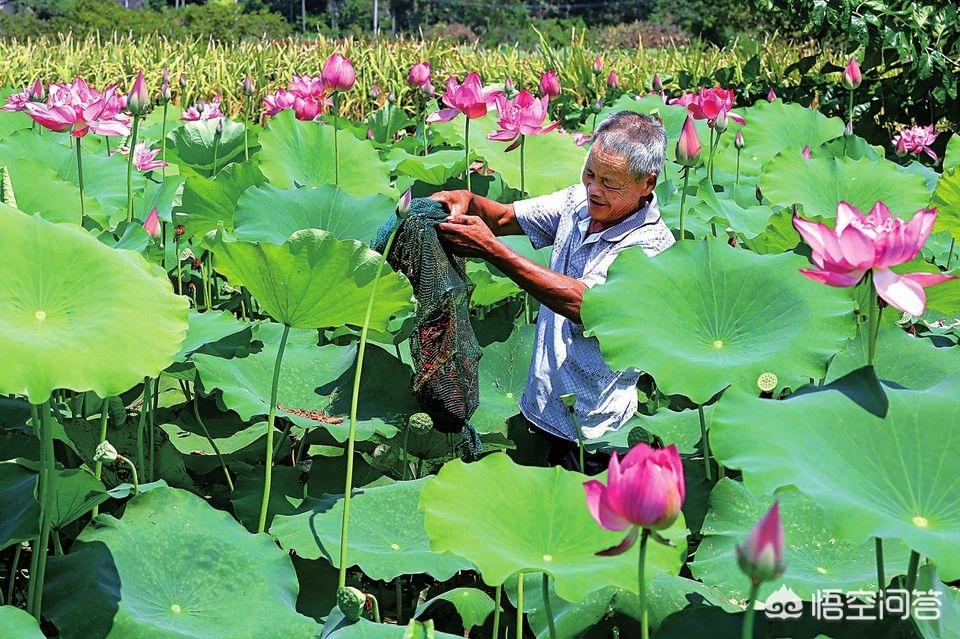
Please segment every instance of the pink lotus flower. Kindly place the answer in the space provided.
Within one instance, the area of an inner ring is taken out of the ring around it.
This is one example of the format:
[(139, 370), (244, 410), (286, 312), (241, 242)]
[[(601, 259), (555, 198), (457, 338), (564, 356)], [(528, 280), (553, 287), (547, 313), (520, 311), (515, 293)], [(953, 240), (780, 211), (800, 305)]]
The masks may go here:
[(898, 154), (903, 155), (909, 152), (918, 155), (925, 153), (935, 161), (938, 160), (938, 156), (930, 147), (936, 140), (939, 134), (934, 129), (933, 125), (926, 126), (914, 126), (902, 129), (893, 137), (892, 141)]
[(432, 71), (429, 62), (423, 61), (412, 66), (408, 73), (407, 80), (408, 85), (412, 87), (418, 87), (422, 89), (430, 83)]
[(767, 97), (767, 101), (771, 102), (775, 101), (777, 99), (777, 95), (773, 87), (771, 87), (768, 92)]
[(662, 81), (658, 73), (655, 73), (652, 80), (652, 87), (653, 91), (661, 94), (662, 96), (664, 91)]
[(1, 110), (9, 112), (13, 112), (26, 111), (26, 104), (32, 101), (30, 89), (25, 89), (22, 91), (17, 93), (13, 93), (7, 96), (5, 104), (0, 109)]
[(327, 89), (321, 76), (311, 76), (306, 74), (300, 75), (293, 74), (289, 88), (290, 92), (300, 97), (319, 97), (325, 94)]
[(398, 203), (397, 210), (399, 217), (404, 217), (409, 212), (412, 202), (412, 188), (408, 188), (401, 197)]
[(338, 54), (334, 54), (327, 58), (322, 71), (322, 79), (324, 85), (329, 92), (346, 91), (351, 89), (355, 85), (356, 76), (354, 68), (348, 59)]
[(736, 555), (740, 568), (755, 584), (776, 579), (784, 570), (784, 530), (779, 515), (778, 502), (775, 501), (767, 513), (753, 528), (745, 541), (736, 546)]
[(312, 121), (322, 112), (326, 101), (322, 98), (319, 100), (311, 96), (306, 97), (296, 97), (294, 101), (293, 108), (296, 119), (303, 121)]
[(481, 118), (486, 115), (489, 106), (500, 93), (495, 91), (484, 90), (478, 73), (472, 72), (466, 76), (462, 85), (458, 81), (456, 77), (452, 76), (447, 80), (446, 92), (441, 101), (448, 106), (429, 115), (425, 120), (430, 123), (451, 121), (458, 113), (462, 113), (471, 119)]
[[(165, 161), (155, 159), (161, 151), (161, 149), (149, 149), (146, 143), (141, 142), (136, 145), (133, 162), (137, 169), (143, 172), (164, 168), (168, 165)], [(129, 152), (128, 146), (121, 146), (116, 150), (122, 155), (127, 156)]]
[(161, 228), (160, 222), (157, 209), (155, 207), (148, 216), (143, 225), (143, 227), (154, 240), (160, 236)]
[(812, 154), (809, 145), (805, 145), (802, 150), (801, 154), (804, 158), (808, 160), (812, 159)]
[(70, 132), (72, 137), (84, 137), (89, 131), (100, 135), (115, 136), (127, 136), (130, 132), (130, 117), (122, 113), (123, 105), (117, 94), (115, 86), (110, 86), (102, 93), (92, 88), (81, 78), (76, 78), (71, 84), (51, 85), (47, 103), (31, 102), (24, 104), (25, 111), (40, 125), (57, 132)]
[(540, 80), (540, 88), (541, 94), (550, 99), (558, 97), (561, 91), (561, 87), (558, 75), (555, 70), (551, 70), (542, 74)]
[(734, 146), (738, 151), (743, 149), (744, 145), (744, 140), (742, 135), (742, 131), (737, 131), (734, 140)]
[(578, 147), (582, 147), (588, 143), (592, 139), (592, 134), (585, 134), (579, 131), (575, 131), (572, 135), (573, 139), (575, 143)]
[(150, 105), (150, 99), (142, 71), (137, 74), (133, 85), (130, 91), (125, 105), (129, 111), (135, 115), (144, 115), (147, 111)]
[(265, 106), (265, 114), (269, 116), (273, 116), (285, 109), (293, 109), (297, 98), (296, 94), (283, 88), (279, 88), (276, 92), (265, 96), (263, 102)]
[(872, 271), (874, 286), (878, 295), (895, 309), (917, 316), (922, 316), (926, 302), (924, 288), (954, 279), (953, 275), (934, 273), (896, 274), (890, 267), (912, 260), (919, 252), (930, 233), (936, 218), (936, 209), (920, 209), (908, 223), (893, 216), (884, 202), (877, 202), (867, 216), (847, 202), (841, 202), (837, 208), (837, 224), (835, 229), (794, 216), (793, 225), (812, 250), (812, 259), (817, 269), (801, 269), (801, 273), (812, 280), (836, 287), (855, 286), (868, 271)]
[(855, 59), (850, 58), (842, 74), (842, 82), (844, 87), (849, 90), (853, 90), (860, 86), (862, 79), (861, 71), (858, 64)]
[(608, 76), (607, 83), (608, 88), (614, 89), (619, 87), (619, 80), (617, 75), (615, 71), (611, 71)]
[(245, 75), (243, 82), (243, 88), (244, 94), (249, 96), (254, 94), (255, 88), (254, 81), (250, 75)]
[(593, 61), (592, 65), (592, 69), (594, 73), (598, 75), (602, 73), (603, 67), (602, 59), (598, 55)]
[(688, 114), (676, 145), (675, 155), (678, 163), (687, 167), (693, 167), (699, 161), (702, 145), (692, 117)]
[(210, 101), (198, 101), (196, 105), (192, 106), (185, 110), (181, 116), (181, 120), (186, 121), (217, 120), (222, 120), (226, 116), (220, 111), (221, 103), (219, 95)]
[(38, 77), (33, 84), (30, 90), (30, 99), (37, 102), (43, 102), (46, 98), (46, 93), (43, 84)]
[(742, 125), (746, 122), (741, 116), (731, 111), (735, 97), (735, 91), (718, 87), (711, 88), (701, 88), (698, 93), (688, 93), (669, 101), (669, 104), (675, 104), (687, 107), (695, 119), (706, 119), (714, 122), (720, 113), (724, 112), (737, 123)]
[(603, 554), (619, 554), (628, 550), (635, 540), (639, 529), (662, 530), (672, 525), (679, 515), (685, 496), (684, 474), (676, 446), (671, 445), (663, 449), (654, 449), (643, 443), (638, 443), (628, 452), (621, 465), (616, 452), (612, 454), (608, 469), (606, 485), (596, 480), (590, 480), (584, 483), (587, 506), (594, 519), (605, 529), (615, 531), (631, 530), (624, 541)]
[[(536, 98), (526, 89), (520, 91), (514, 99), (508, 99), (502, 95), (497, 95), (495, 101), (499, 115), (498, 124), (499, 129), (489, 134), (487, 139), (502, 141), (513, 141), (524, 135), (538, 135), (548, 133), (560, 125), (558, 121), (544, 127), (544, 122), (548, 112), (549, 98)], [(519, 143), (509, 146), (507, 151), (513, 150)]]

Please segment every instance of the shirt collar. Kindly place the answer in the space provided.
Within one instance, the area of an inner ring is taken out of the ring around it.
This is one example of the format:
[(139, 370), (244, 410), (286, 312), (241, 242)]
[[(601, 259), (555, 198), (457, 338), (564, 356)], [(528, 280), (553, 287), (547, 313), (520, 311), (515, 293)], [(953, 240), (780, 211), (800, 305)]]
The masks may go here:
[(578, 227), (586, 242), (602, 239), (611, 242), (617, 242), (623, 239), (631, 232), (637, 228), (658, 221), (660, 216), (657, 204), (657, 197), (655, 192), (651, 192), (651, 198), (647, 203), (616, 224), (602, 231), (585, 236), (591, 220), (588, 212), (588, 208), (586, 204), (578, 210)]

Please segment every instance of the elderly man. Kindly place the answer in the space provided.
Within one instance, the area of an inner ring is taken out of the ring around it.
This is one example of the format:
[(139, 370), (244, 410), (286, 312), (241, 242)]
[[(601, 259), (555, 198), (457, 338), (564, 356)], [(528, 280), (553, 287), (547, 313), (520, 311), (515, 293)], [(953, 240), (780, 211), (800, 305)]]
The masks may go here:
[[(615, 372), (603, 361), (597, 339), (584, 337), (580, 313), (584, 290), (604, 281), (609, 267), (620, 251), (637, 245), (652, 257), (676, 241), (658, 211), (654, 189), (664, 163), (666, 136), (661, 123), (646, 115), (620, 111), (607, 118), (597, 129), (578, 184), (548, 195), (504, 205), (464, 190), (440, 192), (432, 197), (446, 204), (451, 216), (438, 226), (441, 239), (458, 255), (483, 258), (496, 267), (541, 303), (531, 364), (520, 406), (523, 416), (551, 440), (552, 462), (576, 466), (571, 456), (577, 436), (561, 395), (576, 395), (574, 410), (584, 438), (593, 438), (622, 426), (636, 412), (638, 371)], [(553, 245), (549, 269), (510, 250), (494, 236), (526, 234), (535, 248)]]

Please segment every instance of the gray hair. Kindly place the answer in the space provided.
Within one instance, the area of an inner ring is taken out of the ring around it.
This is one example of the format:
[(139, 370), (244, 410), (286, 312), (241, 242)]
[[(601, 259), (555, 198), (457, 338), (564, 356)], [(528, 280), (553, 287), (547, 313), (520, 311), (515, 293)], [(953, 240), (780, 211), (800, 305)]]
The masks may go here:
[(648, 115), (630, 111), (619, 111), (608, 116), (598, 127), (593, 137), (593, 146), (601, 146), (604, 150), (627, 157), (629, 170), (635, 179), (641, 179), (651, 174), (660, 174), (664, 167), (667, 139), (663, 125), (656, 119)]

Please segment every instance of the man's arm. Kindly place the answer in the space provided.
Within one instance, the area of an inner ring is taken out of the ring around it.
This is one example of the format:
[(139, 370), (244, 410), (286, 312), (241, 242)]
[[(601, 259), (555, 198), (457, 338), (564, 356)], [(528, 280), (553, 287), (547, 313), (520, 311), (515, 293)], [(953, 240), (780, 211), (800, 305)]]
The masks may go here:
[(430, 198), (444, 203), (452, 215), (466, 215), (479, 217), (484, 223), (496, 236), (523, 235), (524, 232), (517, 220), (513, 203), (504, 205), (495, 201), (472, 193), (466, 190), (454, 190), (452, 191), (443, 191), (433, 194)]
[(547, 307), (579, 324), (583, 293), (587, 287), (585, 283), (547, 268), (514, 252), (494, 237), (490, 228), (475, 216), (452, 214), (448, 220), (437, 227), (441, 237), (458, 255), (483, 258), (499, 269), (519, 286)]

